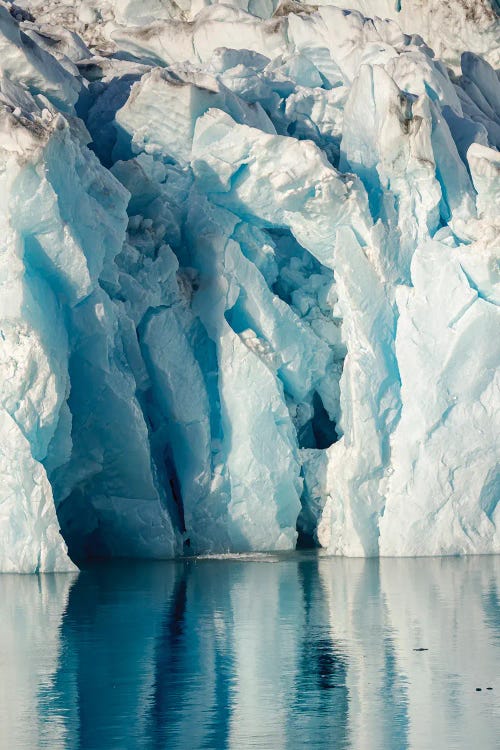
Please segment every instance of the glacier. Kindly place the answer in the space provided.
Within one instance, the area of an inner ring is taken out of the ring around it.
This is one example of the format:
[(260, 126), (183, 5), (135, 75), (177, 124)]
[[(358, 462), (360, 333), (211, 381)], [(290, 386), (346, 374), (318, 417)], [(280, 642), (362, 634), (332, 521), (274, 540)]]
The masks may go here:
[(154, 0), (82, 0), (69, 6), (60, 0), (0, 0), (0, 529), (0, 571), (62, 571), (95, 557), (167, 558), (183, 555), (292, 549), (297, 545), (319, 545), (338, 556), (489, 554), (500, 552), (500, 23), (495, 1), (339, 0), (309, 5), (291, 0), (228, 0), (224, 3)]

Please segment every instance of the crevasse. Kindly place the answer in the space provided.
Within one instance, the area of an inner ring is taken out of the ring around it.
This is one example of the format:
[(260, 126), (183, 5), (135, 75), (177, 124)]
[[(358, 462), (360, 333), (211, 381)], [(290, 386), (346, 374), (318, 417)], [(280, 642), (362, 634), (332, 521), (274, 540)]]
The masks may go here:
[(435, 25), (421, 15), (424, 2), (320, 4), (262, 2), (222, 4), (81, 0), (71, 12), (58, 1), (0, 3), (0, 536), (0, 571), (66, 570), (90, 557), (168, 557), (184, 554), (293, 548), (297, 544), (319, 544), (335, 555), (421, 555), (500, 552), (500, 338), (499, 334), (500, 82), (497, 72), (498, 20), (492, 4), (477, 3), (474, 19), (459, 3), (446, 4), (455, 35), (443, 34), (438, 58), (426, 44), (438, 38)]

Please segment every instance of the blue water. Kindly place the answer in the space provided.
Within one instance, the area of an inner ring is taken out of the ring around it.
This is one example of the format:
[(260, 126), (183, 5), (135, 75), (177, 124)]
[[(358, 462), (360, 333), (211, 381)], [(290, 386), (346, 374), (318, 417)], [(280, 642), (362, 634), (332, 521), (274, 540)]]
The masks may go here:
[(227, 559), (116, 565), (96, 568), (76, 575), (0, 576), (0, 750), (153, 750), (322, 748), (372, 750), (498, 750), (500, 743), (500, 557), (403, 560), (333, 560), (310, 552), (285, 555), (258, 555)]

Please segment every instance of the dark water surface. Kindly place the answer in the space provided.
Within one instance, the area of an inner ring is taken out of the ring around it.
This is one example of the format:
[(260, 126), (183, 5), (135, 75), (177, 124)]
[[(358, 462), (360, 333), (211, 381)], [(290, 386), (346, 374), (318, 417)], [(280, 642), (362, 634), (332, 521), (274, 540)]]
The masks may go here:
[(76, 575), (0, 576), (0, 750), (193, 750), (315, 748), (374, 750), (498, 750), (500, 744), (500, 557), (364, 560), (331, 559), (307, 552), (288, 555), (249, 555), (238, 558), (116, 565), (96, 568)]

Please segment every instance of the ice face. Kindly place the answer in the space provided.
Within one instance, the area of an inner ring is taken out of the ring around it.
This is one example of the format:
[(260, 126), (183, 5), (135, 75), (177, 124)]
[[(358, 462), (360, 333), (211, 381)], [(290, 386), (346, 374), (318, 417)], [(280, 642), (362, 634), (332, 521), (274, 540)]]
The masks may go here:
[(478, 4), (474, 27), (456, 3), (447, 5), (450, 22), (437, 58), (417, 33), (434, 45), (437, 27), (420, 0), (393, 3), (305, 6), (264, 1), (244, 4), (82, 1), (71, 15), (59, 2), (0, 4), (0, 247), (0, 462), (4, 479), (0, 491), (0, 570), (59, 570), (92, 556), (168, 557), (189, 553), (284, 549), (319, 543), (333, 554), (368, 556), (499, 552), (499, 389), (498, 374), (500, 82), (495, 71), (497, 28), (486, 3)]

